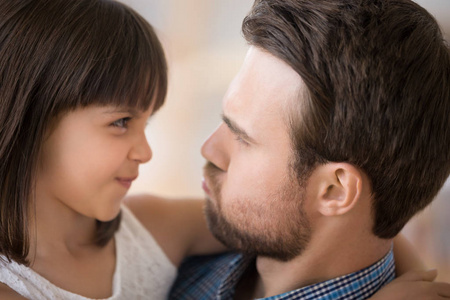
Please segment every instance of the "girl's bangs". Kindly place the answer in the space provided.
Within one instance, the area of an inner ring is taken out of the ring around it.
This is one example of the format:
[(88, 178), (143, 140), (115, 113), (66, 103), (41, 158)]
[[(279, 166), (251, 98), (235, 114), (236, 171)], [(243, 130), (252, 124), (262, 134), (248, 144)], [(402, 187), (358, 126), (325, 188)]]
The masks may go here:
[(85, 87), (80, 91), (85, 91), (86, 94), (79, 97), (82, 105), (98, 104), (113, 105), (123, 107), (129, 107), (140, 110), (147, 110), (151, 105), (155, 112), (163, 105), (167, 91), (167, 65), (162, 47), (156, 35), (150, 25), (137, 14), (132, 14), (129, 19), (124, 20), (130, 30), (126, 32), (122, 30), (115, 32), (115, 36), (108, 39), (109, 49), (108, 53), (103, 52), (104, 58), (96, 60), (95, 66), (90, 66), (90, 71), (84, 83)]

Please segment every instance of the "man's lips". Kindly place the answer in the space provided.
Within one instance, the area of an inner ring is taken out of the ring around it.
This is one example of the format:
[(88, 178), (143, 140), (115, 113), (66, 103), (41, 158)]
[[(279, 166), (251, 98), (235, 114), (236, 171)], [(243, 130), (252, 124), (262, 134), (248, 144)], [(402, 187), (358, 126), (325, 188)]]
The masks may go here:
[(126, 188), (130, 188), (132, 183), (137, 177), (138, 176), (135, 176), (131, 177), (117, 177), (116, 179), (119, 183), (120, 184)]
[(208, 185), (204, 177), (202, 180), (202, 187), (206, 194), (209, 195), (211, 194), (210, 189), (209, 190)]

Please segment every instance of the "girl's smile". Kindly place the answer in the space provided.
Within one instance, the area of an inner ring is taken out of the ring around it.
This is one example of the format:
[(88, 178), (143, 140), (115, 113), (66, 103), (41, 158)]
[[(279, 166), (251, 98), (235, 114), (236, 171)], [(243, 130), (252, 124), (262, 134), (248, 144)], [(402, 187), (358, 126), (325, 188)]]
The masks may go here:
[(131, 177), (119, 177), (115, 179), (123, 186), (128, 189), (130, 188), (132, 183), (138, 176), (135, 176)]

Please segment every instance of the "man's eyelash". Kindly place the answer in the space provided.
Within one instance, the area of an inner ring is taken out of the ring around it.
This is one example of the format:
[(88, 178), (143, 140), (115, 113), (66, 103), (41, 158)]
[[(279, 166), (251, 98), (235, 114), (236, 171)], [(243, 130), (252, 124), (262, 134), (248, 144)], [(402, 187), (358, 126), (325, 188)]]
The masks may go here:
[(249, 145), (249, 143), (243, 139), (242, 138), (241, 136), (237, 135), (236, 134), (235, 140), (239, 142), (241, 144), (247, 146)]

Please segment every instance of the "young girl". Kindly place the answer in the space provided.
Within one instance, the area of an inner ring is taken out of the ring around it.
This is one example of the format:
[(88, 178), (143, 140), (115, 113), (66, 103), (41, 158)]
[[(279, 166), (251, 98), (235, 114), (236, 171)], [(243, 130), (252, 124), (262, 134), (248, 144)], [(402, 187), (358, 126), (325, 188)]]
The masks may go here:
[(123, 5), (112, 1), (80, 0), (29, 0), (17, 1), (1, 0), (0, 5), (0, 92), (1, 110), (0, 159), (1, 163), (0, 204), (0, 246), (1, 258), (0, 281), (26, 298), (35, 299), (70, 299), (97, 298), (126, 299), (163, 299), (176, 273), (176, 269), (154, 240), (126, 208), (121, 208), (121, 201), (138, 173), (138, 166), (152, 158), (144, 133), (147, 119), (163, 105), (167, 87), (166, 64), (162, 48), (152, 28), (141, 16)]
[[(167, 87), (166, 64), (162, 48), (151, 26), (138, 14), (122, 4), (109, 0), (0, 0), (0, 283), (0, 299), (164, 299), (176, 275), (176, 267), (186, 255), (218, 252), (224, 248), (212, 238), (205, 225), (201, 211), (202, 201), (169, 201), (149, 196), (129, 198), (126, 206), (120, 204), (132, 182), (138, 175), (138, 166), (150, 160), (152, 154), (144, 133), (147, 119), (163, 105)], [(390, 286), (389, 296), (399, 292), (398, 284)]]

